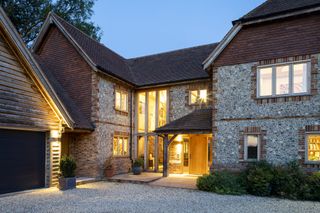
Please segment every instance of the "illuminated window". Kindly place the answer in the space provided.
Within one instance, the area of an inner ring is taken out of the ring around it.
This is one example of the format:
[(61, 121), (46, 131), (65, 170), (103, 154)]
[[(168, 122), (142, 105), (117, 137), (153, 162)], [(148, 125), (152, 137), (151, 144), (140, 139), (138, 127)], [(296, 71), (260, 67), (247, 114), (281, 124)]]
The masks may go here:
[(207, 90), (205, 89), (201, 89), (203, 90), (191, 90), (189, 93), (189, 104), (193, 104), (206, 103), (207, 101)]
[(144, 148), (145, 150), (144, 146), (145, 146), (144, 140), (145, 142), (144, 137), (140, 137), (142, 136), (138, 137), (138, 150), (137, 148), (138, 153), (137, 154), (138, 158), (144, 158)]
[(255, 161), (259, 160), (260, 156), (259, 157), (260, 141), (260, 137), (257, 135), (245, 135), (245, 142), (244, 151), (245, 149), (244, 155), (244, 159), (250, 161)]
[(258, 97), (271, 96), (271, 97), (276, 96), (291, 95), (304, 94), (308, 94), (309, 82), (310, 64), (310, 62), (297, 62), (295, 63), (291, 63), (280, 65), (273, 65), (266, 67), (262, 67), (258, 68), (258, 73), (257, 84), (258, 88), (257, 95)]
[(151, 132), (155, 130), (156, 124), (156, 92), (154, 91), (150, 92), (148, 92), (148, 131)]
[(128, 137), (119, 136), (115, 136), (113, 140), (113, 155), (116, 156), (127, 156), (128, 154)]
[(145, 124), (146, 108), (146, 93), (139, 93), (138, 96), (138, 132), (145, 132)]
[(311, 135), (307, 135), (307, 157), (308, 161), (315, 161), (319, 162), (320, 160), (320, 134), (309, 134)]
[(158, 92), (159, 96), (158, 117), (158, 127), (160, 127), (166, 124), (167, 116), (167, 92), (166, 90), (162, 90)]
[(124, 91), (116, 90), (115, 95), (116, 93), (115, 98), (115, 109), (121, 111), (128, 112), (128, 93)]

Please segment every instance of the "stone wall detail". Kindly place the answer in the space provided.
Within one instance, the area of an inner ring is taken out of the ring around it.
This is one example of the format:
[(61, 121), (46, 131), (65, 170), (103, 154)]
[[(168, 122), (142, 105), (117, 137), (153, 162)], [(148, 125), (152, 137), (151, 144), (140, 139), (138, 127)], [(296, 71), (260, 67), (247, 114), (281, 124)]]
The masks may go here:
[[(258, 127), (264, 132), (266, 141), (265, 152), (265, 159), (269, 162), (277, 165), (300, 159), (298, 152), (301, 147), (299, 147), (299, 135), (301, 135), (301, 129), (311, 125), (318, 125), (320, 122), (320, 94), (317, 92), (320, 87), (319, 74), (319, 54), (310, 56), (312, 63), (312, 94), (306, 99), (302, 98), (295, 102), (290, 96), (287, 101), (283, 100), (278, 100), (266, 101), (262, 103), (258, 102), (253, 94), (253, 83), (257, 83), (251, 79), (255, 67), (264, 62), (256, 62), (229, 66), (217, 67), (212, 67), (213, 115), (213, 129), (214, 137), (213, 154), (214, 158), (213, 163), (213, 167), (217, 169), (223, 168), (236, 169), (240, 169), (244, 166), (238, 161), (241, 156), (239, 152), (239, 140), (241, 144), (242, 131), (246, 128)], [(271, 60), (270, 63), (276, 62)]]

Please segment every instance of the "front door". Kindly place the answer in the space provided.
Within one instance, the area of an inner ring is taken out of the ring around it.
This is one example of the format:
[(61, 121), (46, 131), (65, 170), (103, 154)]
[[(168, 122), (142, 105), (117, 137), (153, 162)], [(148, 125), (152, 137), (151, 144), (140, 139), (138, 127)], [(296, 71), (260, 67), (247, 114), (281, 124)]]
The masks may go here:
[(192, 135), (190, 138), (190, 162), (189, 173), (191, 174), (195, 174), (200, 175), (208, 173), (208, 160), (207, 155), (208, 157), (207, 139), (205, 136), (197, 135)]

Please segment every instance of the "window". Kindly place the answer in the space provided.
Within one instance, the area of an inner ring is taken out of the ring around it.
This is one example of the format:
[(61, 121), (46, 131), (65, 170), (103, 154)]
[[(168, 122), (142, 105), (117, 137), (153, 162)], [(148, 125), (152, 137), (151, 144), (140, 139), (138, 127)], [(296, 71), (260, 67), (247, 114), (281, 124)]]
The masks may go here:
[(320, 134), (310, 134), (308, 135), (307, 136), (307, 156), (306, 156), (308, 161), (313, 162), (319, 162), (320, 160)]
[(167, 116), (167, 90), (162, 90), (157, 94), (159, 94), (159, 98), (158, 115), (158, 127), (160, 127), (166, 124)]
[(257, 96), (259, 97), (270, 96), (272, 97), (294, 95), (305, 94), (309, 93), (309, 83), (310, 85), (309, 79), (310, 71), (311, 67), (310, 62), (296, 62), (296, 63), (276, 65), (266, 66), (268, 67), (262, 67), (258, 68), (257, 89)]
[(148, 92), (148, 131), (151, 132), (155, 130), (156, 126), (156, 92), (154, 91), (150, 92)]
[(193, 104), (206, 103), (207, 101), (207, 90), (205, 89), (201, 90), (191, 90), (189, 93), (189, 104)]
[(145, 132), (145, 127), (146, 111), (146, 93), (139, 93), (138, 96), (138, 132)]
[(128, 137), (119, 136), (115, 136), (113, 140), (113, 155), (116, 156), (127, 156), (128, 154)]
[(260, 139), (259, 135), (246, 135), (245, 138), (244, 156), (244, 159), (250, 161), (256, 161), (260, 159), (260, 154), (259, 156), (260, 150)]
[(128, 93), (124, 91), (116, 90), (115, 101), (115, 109), (121, 111), (128, 112)]

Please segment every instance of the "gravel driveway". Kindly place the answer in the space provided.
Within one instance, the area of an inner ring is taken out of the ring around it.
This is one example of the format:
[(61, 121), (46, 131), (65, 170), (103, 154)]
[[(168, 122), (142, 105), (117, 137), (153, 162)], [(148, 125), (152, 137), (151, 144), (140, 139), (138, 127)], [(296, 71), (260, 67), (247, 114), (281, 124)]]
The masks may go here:
[(266, 212), (320, 212), (320, 202), (306, 202), (294, 201), (248, 196), (225, 196), (209, 193), (183, 189), (166, 188), (146, 185), (119, 183), (99, 182), (78, 186), (78, 189), (62, 192), (54, 188), (37, 190), (32, 192), (5, 197), (0, 198), (0, 212), (60, 212), (151, 212), (221, 212), (225, 213), (229, 212), (246, 213), (257, 212), (261, 213)]

